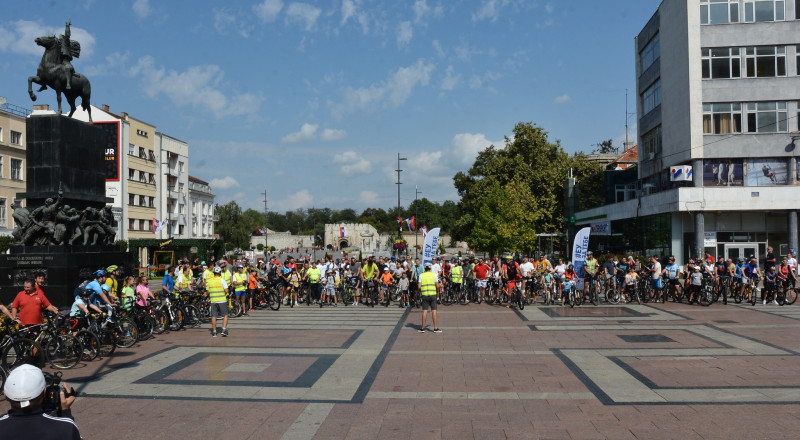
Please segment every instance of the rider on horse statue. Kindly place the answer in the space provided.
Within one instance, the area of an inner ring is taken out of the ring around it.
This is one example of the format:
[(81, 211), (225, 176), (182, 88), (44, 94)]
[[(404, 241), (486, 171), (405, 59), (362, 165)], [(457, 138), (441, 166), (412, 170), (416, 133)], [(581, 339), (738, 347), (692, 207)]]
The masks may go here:
[[(75, 72), (74, 68), (71, 63), (72, 58), (79, 58), (80, 54), (80, 42), (71, 40), (71, 21), (66, 21), (65, 32), (58, 40), (60, 48), (60, 66), (62, 67), (65, 77), (65, 89), (70, 91), (72, 77)], [(38, 91), (40, 92), (47, 89), (46, 85), (42, 85)], [(57, 70), (57, 66), (52, 69), (53, 71)]]

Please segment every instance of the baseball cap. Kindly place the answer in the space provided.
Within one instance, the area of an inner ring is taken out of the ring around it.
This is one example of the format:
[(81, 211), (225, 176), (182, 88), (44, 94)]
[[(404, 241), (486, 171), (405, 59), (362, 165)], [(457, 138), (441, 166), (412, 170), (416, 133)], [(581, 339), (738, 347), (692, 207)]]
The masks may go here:
[(32, 400), (40, 396), (44, 390), (46, 386), (44, 375), (40, 369), (30, 364), (22, 364), (10, 372), (6, 380), (4, 387), (4, 391), (8, 399), (19, 402), (20, 406), (24, 408), (30, 406)]
[(585, 254), (589, 255), (593, 255), (593, 252), (591, 251), (589, 251)]
[(221, 273), (222, 269), (219, 267), (214, 267), (213, 272), (216, 273)]
[(390, 268), (386, 267), (382, 270), (387, 271), (389, 271), (389, 269)]

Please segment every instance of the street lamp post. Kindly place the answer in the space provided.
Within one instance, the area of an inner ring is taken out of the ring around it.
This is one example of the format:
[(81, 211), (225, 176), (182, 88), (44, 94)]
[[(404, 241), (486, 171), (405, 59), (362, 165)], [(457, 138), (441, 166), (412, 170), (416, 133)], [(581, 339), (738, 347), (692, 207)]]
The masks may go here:
[[(417, 206), (418, 195), (422, 193), (422, 192), (418, 190), (418, 186), (415, 185), (415, 219), (418, 220), (418, 204)], [(415, 227), (414, 235), (415, 237), (415, 258), (419, 257), (418, 256), (418, 228)]]
[(268, 221), (267, 196), (267, 193), (266, 188), (265, 190), (262, 194), (264, 195), (264, 205), (265, 227), (264, 232), (265, 246), (264, 244), (265, 249), (264, 253), (265, 257), (266, 257), (268, 250), (267, 232), (268, 226), (267, 227)]
[[(401, 212), (401, 203), (400, 196), (401, 184), (400, 175), (401, 171), (403, 171), (400, 167), (400, 161), (408, 160), (406, 158), (402, 158), (399, 152), (397, 156), (398, 164), (396, 171), (397, 173), (397, 191), (398, 193), (397, 216), (402, 219)], [(398, 238), (402, 240), (402, 221), (398, 220), (398, 225), (399, 229), (398, 234)]]

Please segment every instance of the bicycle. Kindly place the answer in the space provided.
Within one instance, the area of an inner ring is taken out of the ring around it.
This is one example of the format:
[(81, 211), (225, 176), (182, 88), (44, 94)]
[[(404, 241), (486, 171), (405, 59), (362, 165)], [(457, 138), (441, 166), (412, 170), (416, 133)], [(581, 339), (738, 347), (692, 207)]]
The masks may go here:
[(745, 285), (745, 288), (742, 297), (746, 296), (751, 305), (755, 306), (757, 299), (759, 289), (757, 287), (759, 281), (759, 277), (755, 275), (750, 277)]
[(572, 309), (576, 305), (581, 306), (581, 295), (577, 291), (575, 286), (575, 282), (571, 280), (565, 280), (563, 284), (563, 288), (566, 301)]
[(604, 291), (604, 296), (607, 302), (615, 305), (619, 303), (621, 295), (618, 289), (617, 284), (617, 277), (612, 277), (605, 280), (606, 287)]
[(588, 293), (589, 301), (595, 306), (597, 306), (599, 302), (599, 295), (597, 289), (595, 274), (591, 274), (587, 273), (584, 282), (589, 283), (588, 288)]
[(778, 304), (782, 306), (785, 305), (790, 305), (794, 304), (797, 299), (798, 293), (799, 288), (795, 287), (790, 287), (789, 282), (784, 282), (782, 288), (778, 289), (776, 293), (778, 299), (777, 300)]
[[(74, 367), (81, 359), (83, 355), (83, 349), (80, 341), (70, 334), (57, 327), (50, 313), (45, 313), (43, 324), (38, 324), (19, 329), (16, 333), (24, 333), (24, 337), (16, 340), (4, 350), (2, 362), (4, 367), (9, 371), (22, 362), (18, 362), (30, 356), (37, 356), (35, 352), (40, 349), (44, 356), (44, 360), (54, 368), (61, 369), (68, 369)], [(16, 358), (9, 363), (9, 354), (12, 350)]]
[(521, 288), (521, 284), (519, 280), (513, 281), (514, 286), (512, 289), (512, 300), (517, 306), (519, 310), (524, 310), (525, 302), (524, 295)]

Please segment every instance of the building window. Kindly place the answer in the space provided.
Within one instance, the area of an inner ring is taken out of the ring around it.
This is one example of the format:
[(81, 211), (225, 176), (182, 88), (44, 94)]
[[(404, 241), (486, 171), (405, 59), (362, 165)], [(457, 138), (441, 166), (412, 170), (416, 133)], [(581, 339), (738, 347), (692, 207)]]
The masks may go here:
[(181, 161), (179, 163), (179, 172), (182, 173), (184, 172), (184, 163), (185, 162)]
[(133, 144), (129, 144), (128, 154), (131, 155), (135, 155), (135, 146)]
[(7, 211), (7, 207), (6, 205), (7, 199), (5, 198), (0, 198), (0, 227), (4, 228), (8, 227)]
[(641, 52), (640, 57), (641, 72), (643, 72), (658, 59), (660, 58), (660, 34), (657, 33), (647, 44)]
[(785, 0), (758, 0), (754, 1), (744, 1), (744, 22), (750, 22), (777, 21), (781, 21), (785, 19)]
[(711, 24), (734, 23), (739, 22), (739, 0), (700, 0), (701, 14), (701, 24)]
[(22, 133), (18, 132), (12, 130), (10, 133), (10, 143), (16, 145), (21, 145), (21, 141)]
[(134, 230), (135, 228), (135, 220), (133, 219), (129, 219), (129, 225), (128, 229), (130, 230)]
[(661, 99), (660, 78), (642, 93), (642, 114), (645, 115), (661, 104)]
[(155, 197), (151, 197), (153, 196), (149, 197), (148, 205), (150, 208), (154, 208), (155, 207), (154, 204)]
[(155, 175), (152, 173), (148, 173), (149, 178), (148, 183), (155, 185)]
[(144, 147), (139, 147), (139, 158), (147, 160), (147, 155), (146, 151)]
[(147, 183), (146, 174), (148, 174), (142, 171), (139, 171), (139, 181), (142, 183)]
[(11, 168), (10, 177), (13, 180), (23, 180), (22, 167), (22, 160), (16, 159), (11, 159), (10, 164)]
[(800, 2), (799, 2), (796, 0), (795, 1), (795, 18), (798, 20), (800, 20)]
[(766, 46), (764, 47), (751, 47), (745, 48), (746, 66), (746, 76), (750, 78), (759, 77), (767, 77), (786, 76), (786, 50), (784, 46)]
[(129, 169), (129, 180), (135, 180), (135, 170), (131, 169)]
[(3, 178), (4, 176), (4, 160), (3, 156), (0, 156), (0, 178)]
[(642, 142), (643, 146), (644, 158), (646, 160), (652, 159), (660, 154), (662, 150), (662, 132), (660, 124), (659, 126), (648, 132), (642, 136)]
[(742, 111), (741, 104), (737, 103), (717, 103), (715, 104), (703, 104), (703, 130), (704, 134), (717, 134), (742, 133)]
[[(800, 76), (800, 45), (797, 45), (795, 49), (796, 51), (796, 74)], [(800, 0), (796, 0), (796, 6), (797, 4), (799, 9), (800, 7)], [(800, 20), (800, 16), (798, 16), (798, 20)], [(800, 11), (797, 12), (800, 14)]]
[(0, 142), (4, 141), (3, 140), (3, 127), (0, 127)]
[(739, 48), (704, 48), (702, 51), (702, 74), (704, 79), (731, 78), (737, 78), (741, 77), (741, 60)]
[(133, 194), (129, 194), (129, 205), (135, 205), (135, 195)]
[(758, 103), (747, 103), (747, 131), (753, 133), (763, 133), (788, 132), (788, 123), (787, 102), (760, 102)]
[(148, 150), (148, 155), (149, 159), (151, 162), (155, 162), (155, 158), (154, 153), (152, 150)]

